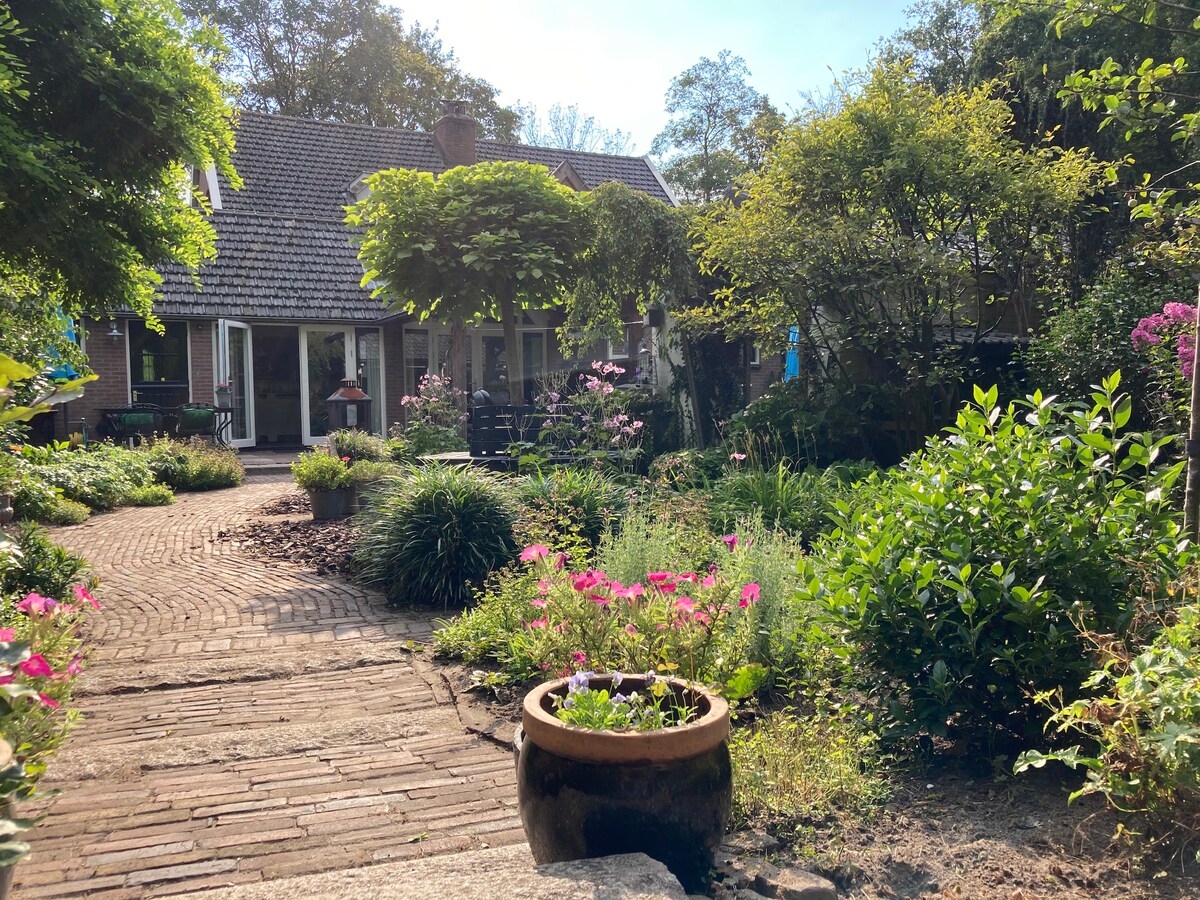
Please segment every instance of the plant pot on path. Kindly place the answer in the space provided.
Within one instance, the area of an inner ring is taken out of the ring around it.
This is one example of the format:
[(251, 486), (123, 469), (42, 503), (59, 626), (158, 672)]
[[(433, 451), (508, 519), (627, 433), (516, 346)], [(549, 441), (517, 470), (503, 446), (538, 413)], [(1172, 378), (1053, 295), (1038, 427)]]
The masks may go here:
[[(694, 684), (676, 679), (663, 679), (680, 700), (696, 708), (696, 717), (686, 724), (649, 731), (596, 730), (567, 724), (556, 718), (551, 694), (565, 695), (568, 681), (562, 678), (533, 689), (524, 700), (523, 717), (514, 742), (520, 814), (533, 855), (538, 864), (640, 851), (666, 864), (690, 893), (704, 890), (728, 821), (732, 802), (732, 772), (728, 747), (729, 707), (722, 698)], [(620, 690), (645, 692), (644, 676), (625, 676)], [(609, 688), (612, 676), (597, 675), (590, 680), (593, 688)]]
[(315, 490), (308, 490), (312, 512), (312, 518), (316, 521), (335, 520), (345, 518), (353, 512), (355, 490), (351, 488), (341, 488), (329, 491)]

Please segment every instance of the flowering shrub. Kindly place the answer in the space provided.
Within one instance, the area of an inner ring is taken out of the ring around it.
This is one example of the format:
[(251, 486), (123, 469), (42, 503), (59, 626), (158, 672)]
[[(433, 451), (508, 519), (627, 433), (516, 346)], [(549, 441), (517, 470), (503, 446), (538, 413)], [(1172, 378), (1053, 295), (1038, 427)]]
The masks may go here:
[(1160, 313), (1141, 318), (1131, 335), (1132, 346), (1149, 361), (1152, 378), (1159, 393), (1160, 405), (1176, 431), (1182, 431), (1187, 421), (1187, 399), (1190, 395), (1190, 384), (1195, 356), (1196, 307), (1185, 303), (1167, 302)]
[(452, 386), (450, 379), (434, 374), (427, 374), (420, 379), (417, 394), (401, 397), (401, 403), (405, 410), (405, 423), (394, 425), (388, 435), (394, 441), (403, 440), (405, 458), (410, 459), (428, 454), (466, 449), (467, 444), (462, 435), (462, 428), (468, 419), (465, 409), (466, 392)]
[(629, 395), (616, 390), (615, 382), (626, 370), (612, 363), (593, 361), (591, 367), (596, 374), (580, 373), (574, 385), (548, 375), (543, 378), (541, 391), (535, 398), (535, 405), (545, 410), (547, 415), (539, 431), (537, 446), (518, 445), (515, 449), (522, 461), (551, 454), (605, 462), (615, 459), (620, 467), (629, 467), (638, 458), (644, 422), (628, 414)]
[(594, 688), (591, 684), (597, 673), (581, 670), (569, 678), (566, 695), (551, 694), (558, 719), (569, 724), (595, 729), (646, 731), (685, 724), (694, 717), (695, 709), (679, 702), (674, 692), (651, 671), (639, 677), (646, 686), (645, 692), (640, 694), (634, 689), (627, 696), (619, 690), (626, 676), (614, 671), (611, 677), (612, 692), (605, 688)]
[(741, 580), (737, 536), (725, 537), (730, 562), (726, 571), (714, 563), (706, 573), (648, 572), (643, 581), (626, 585), (597, 570), (570, 572), (565, 554), (552, 554), (547, 546), (533, 544), (522, 551), (521, 560), (532, 565), (538, 579), (524, 626), (527, 636), (526, 655), (543, 671), (564, 675), (583, 668), (611, 671), (660, 671), (711, 684), (728, 695), (747, 696), (763, 684), (767, 673), (762, 666), (739, 665), (755, 633), (753, 609), (760, 596), (760, 585)]
[(349, 466), (351, 458), (335, 456), (328, 448), (318, 447), (299, 456), (291, 466), (293, 478), (297, 485), (308, 491), (332, 491), (352, 486)]
[(6, 829), (0, 836), (0, 865), (12, 865), (28, 852), (28, 845), (13, 836), (31, 823), (13, 817), (13, 803), (33, 797), (50, 755), (58, 748), (75, 718), (75, 713), (64, 708), (83, 663), (75, 624), (85, 607), (99, 609), (99, 605), (84, 586), (74, 585), (72, 602), (62, 602), (31, 592), (15, 605), (20, 617), (12, 627), (0, 629), (0, 754), (9, 759), (0, 768), (0, 816)]

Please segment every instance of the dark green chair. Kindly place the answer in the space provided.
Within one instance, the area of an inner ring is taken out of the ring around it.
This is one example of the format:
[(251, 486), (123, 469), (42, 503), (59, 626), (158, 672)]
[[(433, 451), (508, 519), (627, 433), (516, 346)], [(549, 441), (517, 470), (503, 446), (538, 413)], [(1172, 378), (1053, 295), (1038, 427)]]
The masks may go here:
[(179, 407), (177, 411), (177, 423), (175, 429), (176, 436), (184, 438), (200, 436), (212, 437), (214, 441), (218, 437), (216, 408), (212, 404), (200, 403), (188, 403)]

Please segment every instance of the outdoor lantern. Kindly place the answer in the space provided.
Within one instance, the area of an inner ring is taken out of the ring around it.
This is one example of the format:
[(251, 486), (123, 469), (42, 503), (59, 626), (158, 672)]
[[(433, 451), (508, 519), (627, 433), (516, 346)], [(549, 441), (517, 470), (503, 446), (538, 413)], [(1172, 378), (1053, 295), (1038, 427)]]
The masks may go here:
[(117, 343), (123, 336), (122, 332), (116, 320), (114, 318), (111, 322), (110, 331), (106, 334), (112, 339), (113, 343)]
[(350, 378), (342, 379), (339, 387), (327, 400), (328, 430), (369, 428), (371, 399), (358, 385), (357, 381)]
[(642, 383), (647, 384), (654, 383), (652, 366), (653, 362), (649, 338), (643, 338), (638, 347), (637, 354), (637, 360), (638, 364), (637, 369), (638, 380)]

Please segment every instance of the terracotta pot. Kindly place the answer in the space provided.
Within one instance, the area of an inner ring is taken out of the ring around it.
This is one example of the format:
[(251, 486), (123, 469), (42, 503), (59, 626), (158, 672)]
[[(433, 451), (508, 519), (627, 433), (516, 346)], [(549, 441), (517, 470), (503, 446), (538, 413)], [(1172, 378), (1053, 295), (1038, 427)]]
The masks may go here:
[(354, 492), (352, 488), (344, 488), (330, 491), (308, 490), (313, 519), (317, 521), (335, 520), (345, 518), (351, 514), (354, 501)]
[[(728, 749), (729, 707), (723, 699), (699, 686), (675, 679), (665, 679), (675, 693), (697, 709), (698, 717), (686, 725), (647, 732), (600, 731), (565, 724), (554, 715), (551, 693), (566, 694), (567, 680), (561, 679), (532, 690), (524, 700), (522, 724), (514, 742), (520, 815), (537, 864), (641, 851), (665, 863), (689, 892), (701, 892), (707, 885), (714, 858), (728, 822), (732, 799), (732, 773)], [(645, 682), (641, 676), (626, 676), (620, 690), (644, 692)], [(595, 676), (592, 687), (609, 688), (612, 676)]]

